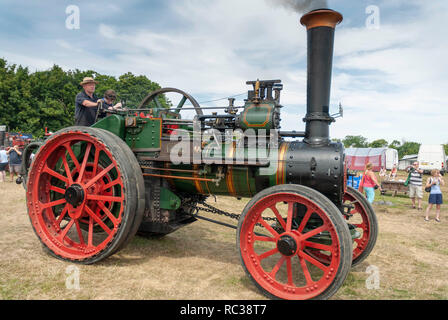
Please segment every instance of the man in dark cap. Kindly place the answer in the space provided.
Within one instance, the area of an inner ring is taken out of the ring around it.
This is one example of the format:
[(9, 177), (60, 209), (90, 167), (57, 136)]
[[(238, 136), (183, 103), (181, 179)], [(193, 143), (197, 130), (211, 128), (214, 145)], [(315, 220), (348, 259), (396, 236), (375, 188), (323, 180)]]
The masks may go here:
[(99, 99), (95, 94), (95, 87), (97, 83), (93, 78), (89, 77), (85, 77), (80, 84), (84, 89), (76, 96), (75, 105), (75, 125), (80, 126), (90, 126), (94, 124), (96, 117), (98, 105), (101, 99)]

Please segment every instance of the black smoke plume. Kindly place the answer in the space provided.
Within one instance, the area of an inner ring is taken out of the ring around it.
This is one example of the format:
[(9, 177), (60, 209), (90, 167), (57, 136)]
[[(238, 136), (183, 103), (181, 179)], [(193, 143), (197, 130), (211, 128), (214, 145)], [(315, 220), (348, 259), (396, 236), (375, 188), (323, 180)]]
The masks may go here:
[(316, 9), (327, 8), (328, 8), (328, 1), (326, 0), (269, 0), (267, 1), (276, 6), (282, 6), (286, 8), (287, 9), (291, 9), (299, 13), (303, 14)]

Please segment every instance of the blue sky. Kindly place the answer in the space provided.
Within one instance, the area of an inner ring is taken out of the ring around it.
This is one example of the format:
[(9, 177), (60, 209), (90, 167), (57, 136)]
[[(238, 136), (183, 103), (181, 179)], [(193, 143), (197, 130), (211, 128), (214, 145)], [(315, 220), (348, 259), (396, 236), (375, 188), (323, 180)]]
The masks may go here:
[[(42, 1), (0, 0), (0, 56), (9, 62), (27, 66), (32, 70), (46, 70), (56, 63), (65, 69), (92, 69), (102, 73), (117, 76), (129, 71), (135, 74), (144, 74), (164, 87), (177, 87), (190, 93), (199, 101), (207, 101), (242, 93), (247, 90), (246, 80), (282, 78), (284, 85), (282, 96), (282, 130), (303, 130), (306, 99), (306, 30), (297, 23), (301, 15), (273, 4), (274, 0), (186, 0), (72, 1), (54, 0)], [(332, 125), (330, 133), (333, 138), (342, 138), (346, 135), (363, 135), (371, 141), (376, 139), (416, 141), (423, 143), (448, 143), (448, 109), (446, 95), (448, 87), (448, 38), (446, 32), (446, 23), (448, 16), (448, 1), (392, 0), (329, 0), (329, 7), (344, 14), (344, 21), (336, 30), (331, 106), (331, 111), (336, 112), (340, 101), (345, 109), (344, 117)], [(80, 9), (80, 29), (74, 30), (66, 29), (66, 7), (74, 4)], [(365, 10), (370, 5), (378, 6), (380, 19), (377, 29), (368, 29), (365, 22), (369, 17)], [(236, 104), (241, 104), (244, 97), (240, 96)], [(213, 105), (224, 105), (221, 100)]]

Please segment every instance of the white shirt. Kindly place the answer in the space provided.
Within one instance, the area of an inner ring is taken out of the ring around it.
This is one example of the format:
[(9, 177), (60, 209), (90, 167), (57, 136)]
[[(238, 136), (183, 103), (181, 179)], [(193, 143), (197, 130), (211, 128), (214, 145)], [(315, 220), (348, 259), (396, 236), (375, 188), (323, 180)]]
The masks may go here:
[(6, 152), (6, 150), (0, 150), (0, 163), (7, 163), (8, 161), (8, 156)]

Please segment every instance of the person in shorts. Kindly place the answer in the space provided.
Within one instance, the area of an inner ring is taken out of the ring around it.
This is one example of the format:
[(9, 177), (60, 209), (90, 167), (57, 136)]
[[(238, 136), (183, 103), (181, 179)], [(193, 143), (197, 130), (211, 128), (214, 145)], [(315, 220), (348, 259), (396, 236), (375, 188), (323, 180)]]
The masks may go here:
[(425, 187), (428, 188), (430, 187), (431, 189), (428, 202), (430, 203), (426, 211), (425, 221), (429, 221), (429, 214), (433, 206), (436, 205), (436, 216), (435, 220), (440, 223), (440, 208), (443, 203), (443, 199), (441, 190), (440, 186), (445, 184), (443, 179), (440, 174), (440, 171), (435, 169), (431, 171), (431, 177), (428, 179)]
[(6, 151), (4, 147), (2, 147), (4, 146), (0, 147), (0, 182), (4, 182), (6, 179), (6, 173), (5, 171), (8, 164), (8, 156)]
[(409, 196), (412, 200), (412, 206), (415, 210), (416, 208), (416, 198), (418, 201), (418, 210), (422, 210), (422, 201), (423, 197), (422, 184), (422, 180), (423, 170), (419, 170), (419, 164), (418, 162), (414, 162), (412, 166), (407, 168), (407, 170), (410, 174), (409, 187)]
[(14, 174), (18, 175), (20, 173), (22, 158), (21, 160), (22, 153), (17, 145), (13, 146), (15, 147), (10, 148), (7, 152), (9, 155), (9, 166), (10, 172), (11, 182), (13, 182)]

